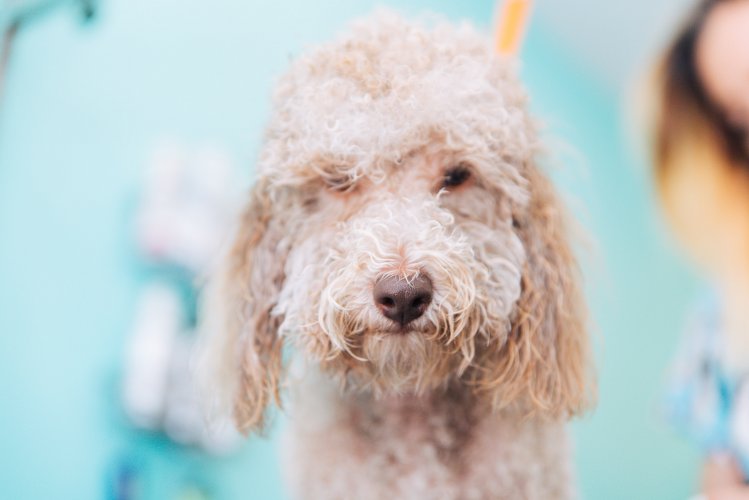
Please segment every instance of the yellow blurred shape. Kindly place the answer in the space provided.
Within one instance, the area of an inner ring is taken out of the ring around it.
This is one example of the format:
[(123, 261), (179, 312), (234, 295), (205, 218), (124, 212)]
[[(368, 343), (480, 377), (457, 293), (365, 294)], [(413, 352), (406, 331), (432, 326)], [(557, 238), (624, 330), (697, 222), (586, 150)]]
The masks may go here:
[(495, 33), (495, 46), (496, 50), (500, 55), (509, 56), (517, 54), (520, 48), (525, 33), (529, 18), (532, 4), (532, 0), (500, 0), (499, 4), (497, 22)]

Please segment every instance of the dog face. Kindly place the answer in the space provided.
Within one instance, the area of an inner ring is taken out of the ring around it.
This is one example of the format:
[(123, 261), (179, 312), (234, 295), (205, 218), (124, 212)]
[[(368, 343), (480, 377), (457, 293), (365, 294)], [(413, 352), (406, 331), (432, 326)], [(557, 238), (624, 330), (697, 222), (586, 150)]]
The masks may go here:
[[(348, 382), (358, 386), (369, 386), (376, 391), (429, 390), (464, 372), (473, 361), (477, 342), (504, 342), (521, 288), (521, 276), (525, 258), (524, 246), (513, 228), (511, 196), (525, 197), (521, 179), (511, 172), (502, 189), (484, 176), (492, 170), (481, 163), (481, 157), (461, 148), (445, 152), (443, 143), (434, 138), (428, 150), (405, 151), (400, 164), (382, 166), (382, 173), (372, 180), (366, 173), (354, 181), (351, 173), (336, 171), (335, 183), (317, 182), (310, 189), (315, 204), (295, 224), (296, 239), (290, 245), (284, 281), (273, 313), (281, 318), (280, 334), (311, 355), (328, 371), (345, 376)], [(347, 192), (339, 192), (339, 183), (345, 183)]]
[(259, 173), (234, 243), (207, 306), (208, 314), (218, 316), (216, 360), (231, 381), (237, 423), (244, 430), (261, 427), (266, 404), (277, 391), (282, 377), (281, 346), (286, 343), (350, 388), (381, 394), (434, 391), (455, 380), (500, 408), (510, 405), (555, 416), (577, 412), (584, 405), (587, 345), (572, 256), (564, 239), (560, 210), (546, 179), (535, 166), (536, 134), (527, 112), (524, 93), (504, 63), (494, 58), (486, 41), (467, 27), (438, 26), (430, 31), (386, 14), (355, 26), (352, 35), (298, 59), (277, 87), (274, 112), (257, 169)]

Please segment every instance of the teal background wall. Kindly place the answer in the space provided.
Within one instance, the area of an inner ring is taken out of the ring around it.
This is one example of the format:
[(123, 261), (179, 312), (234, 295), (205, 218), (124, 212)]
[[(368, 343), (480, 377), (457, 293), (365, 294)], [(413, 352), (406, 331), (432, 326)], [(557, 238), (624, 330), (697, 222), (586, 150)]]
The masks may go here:
[[(376, 3), (368, 0), (275, 1), (105, 0), (96, 23), (84, 27), (64, 8), (20, 32), (12, 56), (0, 118), (0, 498), (105, 499), (115, 468), (124, 461), (137, 469), (144, 498), (178, 498), (185, 484), (198, 483), (219, 498), (284, 498), (276, 451), (276, 431), (269, 440), (251, 439), (237, 456), (216, 460), (176, 446), (156, 436), (129, 430), (118, 410), (118, 373), (141, 277), (135, 262), (130, 215), (150, 149), (165, 135), (188, 141), (211, 141), (230, 151), (250, 178), (274, 78), (304, 46), (331, 37), (350, 18), (368, 13)], [(523, 53), (523, 73), (537, 114), (545, 120), (554, 146), (555, 175), (592, 243), (583, 260), (596, 337), (601, 396), (596, 411), (573, 424), (581, 494), (586, 499), (684, 499), (694, 490), (697, 455), (658, 419), (657, 400), (664, 369), (677, 340), (683, 315), (698, 285), (670, 246), (654, 208), (647, 169), (624, 138), (621, 108), (628, 105), (539, 22), (533, 25)], [(489, 26), (494, 1), (411, 0), (397, 5), (410, 14), (429, 9)]]

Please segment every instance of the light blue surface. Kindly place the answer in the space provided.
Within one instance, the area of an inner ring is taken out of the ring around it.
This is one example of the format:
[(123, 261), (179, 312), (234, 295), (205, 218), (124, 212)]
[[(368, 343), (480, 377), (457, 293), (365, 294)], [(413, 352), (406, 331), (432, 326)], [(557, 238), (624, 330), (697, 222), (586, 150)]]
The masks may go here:
[[(331, 37), (351, 17), (369, 12), (375, 2), (343, 0), (257, 2), (105, 0), (97, 23), (84, 28), (65, 10), (32, 25), (17, 38), (0, 118), (0, 433), (0, 498), (102, 499), (115, 464), (124, 459), (142, 472), (142, 487), (148, 499), (172, 498), (187, 478), (195, 477), (221, 498), (282, 498), (281, 474), (276, 464), (275, 441), (252, 440), (238, 458), (215, 461), (178, 449), (159, 439), (125, 430), (117, 409), (116, 380), (140, 280), (133, 256), (130, 214), (149, 149), (164, 135), (191, 141), (213, 141), (227, 148), (250, 171), (266, 115), (273, 78), (302, 46)], [(652, 207), (646, 170), (623, 145), (618, 98), (596, 84), (565, 50), (537, 24), (531, 31), (524, 55), (524, 73), (537, 112), (548, 121), (551, 135), (570, 145), (560, 157), (565, 169), (557, 174), (594, 244), (584, 268), (597, 332), (601, 395), (597, 412), (575, 424), (581, 492), (588, 499), (682, 499), (694, 485), (695, 454), (658, 421), (654, 409), (663, 371), (670, 355), (694, 284), (668, 248)], [(406, 3), (408, 13), (427, 8), (489, 24), (493, 1), (412, 0)]]

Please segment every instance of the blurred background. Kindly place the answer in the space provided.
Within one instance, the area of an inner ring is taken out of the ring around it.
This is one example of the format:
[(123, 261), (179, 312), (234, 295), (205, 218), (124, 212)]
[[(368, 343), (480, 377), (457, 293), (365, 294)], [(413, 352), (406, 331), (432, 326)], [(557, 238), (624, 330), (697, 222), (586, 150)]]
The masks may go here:
[[(190, 416), (190, 388), (178, 387), (183, 367), (174, 352), (187, 352), (181, 334), (194, 320), (194, 280), (211, 249), (200, 245), (224, 224), (251, 178), (274, 79), (303, 47), (330, 38), (349, 21), (383, 3), (370, 0), (197, 1), (193, 0), (0, 0), (0, 25), (5, 31), (21, 18), (20, 28), (1, 42), (8, 53), (0, 112), (0, 498), (285, 499), (276, 446), (281, 417), (268, 439), (208, 441), (196, 432)], [(665, 370), (677, 343), (685, 313), (700, 286), (672, 245), (654, 203), (648, 167), (637, 146), (640, 129), (631, 119), (633, 88), (690, 3), (685, 0), (538, 0), (522, 56), (522, 73), (536, 113), (546, 124), (558, 183), (591, 240), (583, 262), (595, 329), (601, 398), (595, 412), (574, 422), (577, 467), (583, 499), (686, 499), (696, 486), (697, 454), (659, 417), (658, 402)], [(491, 29), (494, 0), (402, 0), (389, 4), (412, 15), (429, 9)], [(174, 401), (162, 402), (166, 392), (184, 395)], [(171, 331), (152, 341), (149, 331)]]

